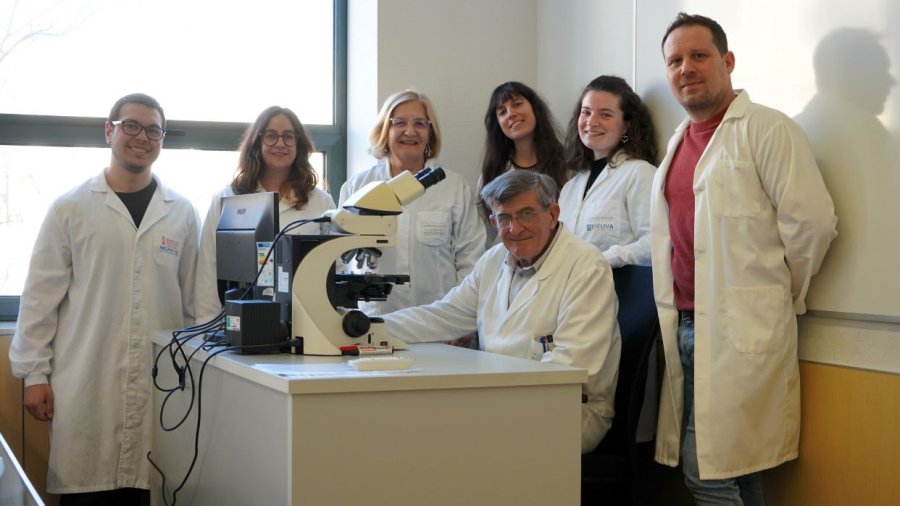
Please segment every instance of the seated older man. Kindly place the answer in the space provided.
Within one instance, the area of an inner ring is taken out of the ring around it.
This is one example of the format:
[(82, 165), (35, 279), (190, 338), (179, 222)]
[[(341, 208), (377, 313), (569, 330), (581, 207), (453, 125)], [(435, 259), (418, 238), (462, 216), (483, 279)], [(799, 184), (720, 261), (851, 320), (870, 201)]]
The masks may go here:
[(486, 252), (475, 265), (474, 271), (442, 299), (431, 304), (397, 311), (384, 316), (390, 334), (407, 342), (436, 341), (463, 336), (477, 330), (482, 350), (507, 355), (557, 363), (587, 369), (589, 377), (583, 389), (586, 399), (582, 411), (582, 452), (592, 451), (607, 432), (611, 424), (620, 350), (620, 336), (616, 318), (617, 304), (610, 267), (597, 248), (573, 235), (558, 222), (560, 209), (556, 201), (557, 188), (552, 178), (532, 171), (508, 171), (484, 187), (480, 196), (492, 210), (491, 222), (497, 227), (502, 242)]

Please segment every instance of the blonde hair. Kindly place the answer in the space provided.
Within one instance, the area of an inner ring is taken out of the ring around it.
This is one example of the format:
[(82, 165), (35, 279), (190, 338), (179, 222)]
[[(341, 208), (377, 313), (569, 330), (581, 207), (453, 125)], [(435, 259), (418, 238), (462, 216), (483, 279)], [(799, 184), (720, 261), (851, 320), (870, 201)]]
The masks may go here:
[(374, 126), (369, 136), (370, 146), (370, 152), (375, 158), (382, 159), (389, 153), (388, 144), (391, 115), (395, 108), (404, 103), (414, 101), (421, 103), (425, 109), (427, 118), (431, 123), (429, 140), (426, 149), (426, 159), (438, 157), (441, 147), (441, 141), (440, 130), (434, 107), (430, 99), (424, 94), (411, 89), (407, 89), (391, 95), (386, 99), (379, 112)]

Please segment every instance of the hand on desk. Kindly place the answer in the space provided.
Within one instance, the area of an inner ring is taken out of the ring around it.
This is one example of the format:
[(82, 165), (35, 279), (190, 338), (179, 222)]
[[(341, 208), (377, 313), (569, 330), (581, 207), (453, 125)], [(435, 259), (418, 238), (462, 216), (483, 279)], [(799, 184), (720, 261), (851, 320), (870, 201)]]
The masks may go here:
[(48, 421), (52, 420), (54, 412), (54, 402), (52, 389), (49, 384), (37, 384), (25, 388), (23, 404), (28, 412), (38, 421)]
[(473, 333), (468, 335), (455, 339), (448, 341), (447, 340), (447, 344), (460, 347), (474, 349), (479, 349), (478, 337), (478, 333)]

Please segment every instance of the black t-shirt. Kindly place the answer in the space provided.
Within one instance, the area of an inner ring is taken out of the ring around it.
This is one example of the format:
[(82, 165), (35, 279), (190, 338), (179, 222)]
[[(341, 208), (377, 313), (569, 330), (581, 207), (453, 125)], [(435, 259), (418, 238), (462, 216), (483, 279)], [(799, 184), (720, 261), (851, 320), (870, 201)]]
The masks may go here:
[(605, 157), (600, 159), (592, 161), (591, 164), (590, 174), (587, 183), (585, 187), (583, 198), (584, 199), (589, 190), (600, 174), (604, 169), (607, 164), (608, 158)]
[(157, 186), (156, 179), (151, 179), (150, 184), (145, 188), (135, 192), (115, 192), (128, 210), (132, 217), (136, 228), (140, 228), (140, 224)]

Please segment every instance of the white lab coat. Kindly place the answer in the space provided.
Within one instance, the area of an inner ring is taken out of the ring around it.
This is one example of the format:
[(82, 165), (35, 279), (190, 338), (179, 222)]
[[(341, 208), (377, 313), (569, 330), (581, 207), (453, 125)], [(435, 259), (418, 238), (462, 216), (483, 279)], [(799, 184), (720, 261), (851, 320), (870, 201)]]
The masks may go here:
[[(800, 403), (796, 314), (805, 313), (804, 299), (812, 276), (818, 269), (829, 244), (836, 235), (834, 209), (804, 134), (794, 122), (779, 112), (753, 103), (743, 91), (733, 101), (697, 164), (693, 185), (695, 196), (694, 240), (695, 268), (695, 424), (700, 477), (704, 479), (730, 478), (769, 468), (797, 457), (800, 422)], [(656, 460), (671, 466), (678, 465), (683, 411), (683, 373), (679, 356), (667, 205), (664, 191), (666, 174), (687, 125), (684, 121), (669, 142), (667, 154), (654, 178), (652, 201), (652, 247), (655, 295), (661, 322), (665, 355), (665, 372), (659, 409)]]
[[(204, 222), (201, 238), (197, 271), (197, 298), (196, 303), (198, 322), (203, 323), (215, 318), (223, 309), (218, 296), (218, 281), (216, 266), (216, 230), (221, 214), (221, 197), (235, 195), (232, 186), (228, 185), (213, 197)], [(295, 209), (285, 200), (279, 201), (279, 225), (283, 227), (295, 220), (318, 218), (326, 211), (335, 208), (334, 201), (330, 194), (319, 188), (314, 188), (306, 205), (300, 210)], [(320, 233), (320, 226), (316, 223), (308, 223), (292, 230), (290, 234), (316, 235)], [(266, 192), (260, 184), (256, 192)]]
[(145, 456), (151, 447), (152, 428), (157, 419), (151, 410), (151, 330), (180, 328), (193, 323), (193, 288), (199, 225), (198, 215), (190, 202), (159, 184), (138, 229), (125, 206), (101, 174), (57, 199), (48, 211), (36, 241), (22, 298), (16, 331), (10, 351), (13, 372), (28, 386), (49, 383), (55, 395), (47, 492), (74, 493), (129, 487), (149, 489), (151, 468)]
[(439, 341), (456, 338), (478, 330), (481, 350), (523, 358), (532, 358), (534, 339), (540, 336), (552, 335), (555, 349), (542, 355), (541, 360), (582, 368), (588, 370), (588, 381), (582, 388), (588, 399), (582, 406), (582, 451), (591, 451), (608, 431), (612, 419), (621, 343), (616, 317), (618, 305), (610, 267), (595, 247), (576, 237), (563, 227), (559, 227), (554, 245), (545, 253), (545, 260), (533, 277), (527, 281), (513, 301), (509, 302), (510, 285), (514, 271), (507, 263), (508, 252), (502, 243), (488, 250), (478, 261), (473, 272), (441, 300), (428, 305), (401, 310), (384, 316), (389, 334), (406, 342)]
[(616, 157), (616, 167), (607, 165), (597, 178), (585, 197), (585, 188), (591, 170), (581, 170), (563, 186), (559, 200), (561, 210), (560, 219), (576, 235), (598, 247), (613, 268), (629, 265), (650, 265), (650, 201), (651, 185), (656, 168), (646, 161)]
[[(394, 286), (386, 301), (360, 302), (360, 309), (370, 315), (380, 315), (403, 308), (430, 303), (439, 299), (460, 282), (471, 272), (477, 260), (484, 250), (485, 237), (469, 187), (463, 178), (454, 172), (445, 169), (446, 179), (427, 189), (424, 195), (403, 207), (403, 212), (398, 217), (396, 247), (384, 249), (374, 272), (385, 274), (409, 274), (411, 282)], [(356, 191), (370, 182), (391, 180), (389, 162), (381, 158), (374, 167), (353, 177), (342, 186), (340, 197), (341, 205)], [(354, 261), (344, 269), (353, 272), (373, 271), (365, 266), (358, 270)]]

